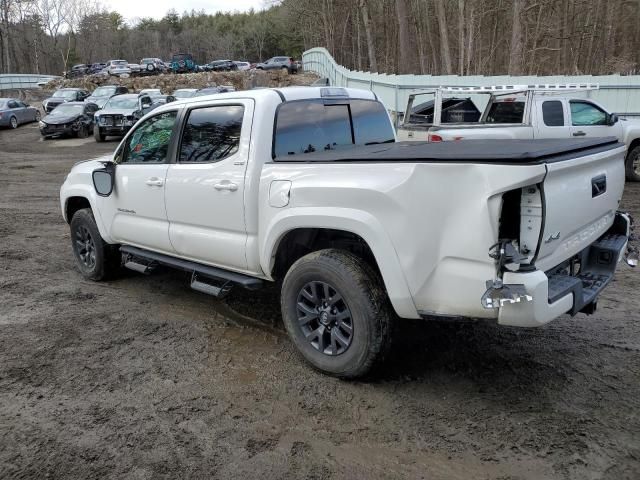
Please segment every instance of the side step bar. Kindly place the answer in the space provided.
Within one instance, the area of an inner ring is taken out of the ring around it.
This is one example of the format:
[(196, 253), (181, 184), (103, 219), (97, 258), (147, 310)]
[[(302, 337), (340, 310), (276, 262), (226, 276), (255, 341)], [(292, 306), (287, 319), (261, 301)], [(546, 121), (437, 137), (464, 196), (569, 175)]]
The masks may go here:
[[(131, 246), (123, 245), (119, 250), (129, 257), (123, 266), (142, 273), (149, 273), (155, 264), (163, 265), (192, 273), (191, 288), (201, 292), (216, 296), (221, 296), (227, 293), (232, 285), (238, 285), (251, 290), (259, 289), (263, 284), (262, 280), (242, 274), (177, 258)], [(149, 262), (148, 266), (136, 259)], [(213, 283), (221, 283), (220, 287)]]

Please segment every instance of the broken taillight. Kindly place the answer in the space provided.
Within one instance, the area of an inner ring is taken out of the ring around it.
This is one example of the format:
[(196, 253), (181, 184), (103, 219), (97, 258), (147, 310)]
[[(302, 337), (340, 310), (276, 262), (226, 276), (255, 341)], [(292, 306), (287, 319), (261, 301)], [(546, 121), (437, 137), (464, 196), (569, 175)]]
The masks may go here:
[(442, 142), (443, 140), (443, 138), (439, 135), (431, 133), (429, 133), (428, 136), (427, 140), (430, 142)]

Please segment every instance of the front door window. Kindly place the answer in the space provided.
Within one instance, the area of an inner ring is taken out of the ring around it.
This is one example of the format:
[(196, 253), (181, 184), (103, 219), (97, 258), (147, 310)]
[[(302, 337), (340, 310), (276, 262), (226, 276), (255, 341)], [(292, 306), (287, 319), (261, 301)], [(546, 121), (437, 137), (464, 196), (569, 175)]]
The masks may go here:
[(172, 111), (157, 115), (146, 120), (129, 136), (125, 145), (124, 153), (119, 163), (166, 163), (168, 151), (172, 133), (176, 122), (177, 112)]

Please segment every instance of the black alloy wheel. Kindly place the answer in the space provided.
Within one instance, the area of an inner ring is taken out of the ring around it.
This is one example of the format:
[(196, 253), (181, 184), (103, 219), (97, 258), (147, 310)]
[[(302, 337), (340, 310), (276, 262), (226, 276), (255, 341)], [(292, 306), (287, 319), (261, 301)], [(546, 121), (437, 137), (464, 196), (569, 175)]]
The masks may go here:
[(328, 283), (320, 281), (313, 281), (308, 283), (303, 287), (298, 295), (297, 304), (298, 320), (299, 326), (308, 342), (318, 351), (330, 356), (340, 355), (348, 349), (352, 342), (354, 326), (350, 309), (338, 291)]
[(74, 239), (78, 258), (88, 270), (93, 270), (96, 264), (96, 247), (94, 239), (87, 227), (83, 225), (79, 225), (74, 232)]

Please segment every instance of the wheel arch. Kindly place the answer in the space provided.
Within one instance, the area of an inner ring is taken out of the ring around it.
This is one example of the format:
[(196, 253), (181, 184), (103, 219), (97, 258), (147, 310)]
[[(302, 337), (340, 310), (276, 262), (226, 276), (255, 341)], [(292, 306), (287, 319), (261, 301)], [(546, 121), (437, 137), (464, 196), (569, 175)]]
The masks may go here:
[(89, 199), (83, 196), (71, 196), (66, 199), (64, 209), (64, 216), (66, 221), (70, 224), (74, 214), (79, 210), (86, 208), (93, 209), (89, 200)]
[(347, 248), (342, 248), (357, 254), (379, 271), (391, 302), (397, 314), (405, 318), (420, 318), (414, 303), (394, 246), (391, 240), (375, 217), (364, 211), (345, 209), (339, 213), (320, 215), (308, 209), (304, 212), (294, 212), (295, 209), (290, 209), (278, 218), (274, 218), (267, 228), (263, 238), (260, 259), (261, 268), (268, 278), (274, 279), (285, 274), (289, 266), (299, 258), (311, 252), (326, 248), (338, 248), (344, 244), (359, 248), (360, 252)]

